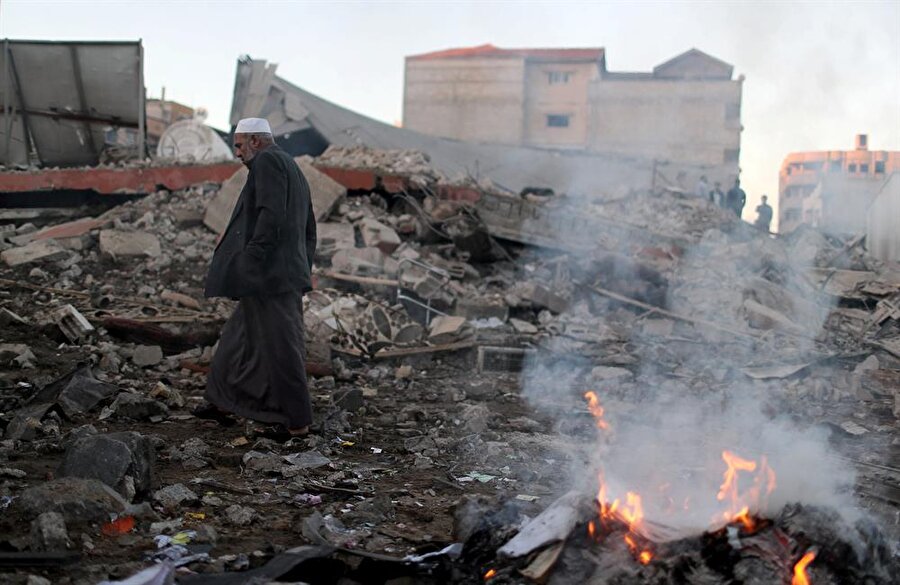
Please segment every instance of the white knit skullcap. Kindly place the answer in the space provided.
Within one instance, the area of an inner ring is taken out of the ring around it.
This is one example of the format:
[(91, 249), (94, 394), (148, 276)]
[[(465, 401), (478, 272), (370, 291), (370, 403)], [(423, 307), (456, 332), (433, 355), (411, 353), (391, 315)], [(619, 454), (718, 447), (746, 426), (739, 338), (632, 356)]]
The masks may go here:
[(271, 129), (267, 120), (263, 118), (246, 118), (239, 121), (234, 132), (235, 134), (248, 133), (254, 134), (257, 133), (272, 134)]

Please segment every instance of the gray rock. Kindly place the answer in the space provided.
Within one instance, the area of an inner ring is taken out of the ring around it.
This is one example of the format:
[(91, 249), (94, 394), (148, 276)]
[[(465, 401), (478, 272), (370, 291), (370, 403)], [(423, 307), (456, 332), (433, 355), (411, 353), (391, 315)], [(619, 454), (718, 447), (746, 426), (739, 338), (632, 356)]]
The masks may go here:
[(50, 580), (40, 576), (34, 575), (29, 575), (24, 585), (52, 585)]
[(281, 469), (283, 462), (281, 455), (270, 453), (264, 453), (252, 450), (244, 454), (242, 461), (246, 470), (260, 473), (275, 472)]
[(257, 512), (252, 508), (234, 504), (225, 509), (225, 519), (231, 524), (237, 526), (246, 526), (252, 523), (257, 517)]
[(146, 420), (157, 416), (168, 417), (169, 410), (167, 406), (161, 402), (140, 395), (129, 393), (120, 393), (110, 407), (117, 417), (138, 420)]
[(132, 356), (133, 363), (141, 367), (147, 367), (159, 364), (163, 358), (163, 352), (159, 346), (138, 345), (134, 349)]
[(335, 404), (339, 407), (350, 412), (355, 412), (364, 406), (365, 402), (361, 389), (353, 387), (354, 388), (343, 388), (336, 391), (333, 395)]
[(173, 511), (177, 510), (180, 506), (188, 506), (196, 504), (199, 500), (198, 495), (183, 484), (179, 483), (164, 487), (153, 494), (154, 500), (160, 503), (166, 510)]
[(98, 480), (67, 477), (49, 481), (25, 490), (19, 498), (15, 500), (13, 505), (28, 521), (46, 512), (51, 511), (60, 513), (69, 527), (78, 524), (108, 522), (111, 514), (119, 514), (126, 509), (127, 503), (116, 491)]
[(328, 465), (331, 461), (315, 450), (292, 454), (284, 457), (284, 460), (293, 466), (303, 469), (312, 469)]
[(120, 432), (110, 434), (89, 436), (75, 441), (66, 452), (59, 470), (60, 477), (77, 477), (89, 479), (96, 479), (115, 489), (127, 499), (129, 493), (142, 494), (147, 493), (152, 486), (155, 460), (155, 452), (149, 439), (135, 432)]
[(57, 512), (50, 512), (41, 513), (31, 524), (31, 533), (32, 549), (36, 551), (63, 551), (67, 549), (68, 545), (68, 535), (65, 521), (62, 515)]

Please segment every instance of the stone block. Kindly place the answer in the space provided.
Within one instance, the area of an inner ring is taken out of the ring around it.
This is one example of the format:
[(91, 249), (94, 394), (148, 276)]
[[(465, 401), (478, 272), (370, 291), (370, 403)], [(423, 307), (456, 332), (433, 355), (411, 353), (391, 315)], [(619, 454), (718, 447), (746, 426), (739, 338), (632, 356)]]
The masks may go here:
[(134, 349), (132, 356), (132, 361), (137, 365), (141, 367), (147, 367), (159, 364), (163, 358), (163, 354), (161, 348), (157, 346), (138, 345)]
[(452, 316), (438, 316), (432, 320), (429, 329), (428, 341), (434, 344), (441, 344), (452, 343), (470, 335), (472, 331), (471, 327), (464, 317)]
[(96, 479), (113, 488), (128, 499), (132, 496), (147, 493), (152, 486), (155, 458), (155, 451), (149, 439), (136, 432), (121, 432), (115, 433), (89, 436), (75, 441), (66, 451), (58, 473), (62, 477), (77, 477), (87, 479)]
[(0, 255), (5, 263), (11, 267), (38, 262), (46, 262), (59, 260), (68, 256), (69, 252), (55, 241), (50, 239), (31, 242), (24, 246), (10, 249), (3, 251)]
[(101, 253), (113, 258), (142, 256), (155, 258), (161, 255), (161, 249), (159, 239), (153, 234), (141, 231), (126, 231), (110, 229), (100, 231), (99, 245)]
[(377, 248), (385, 254), (391, 255), (401, 244), (401, 240), (395, 231), (391, 228), (372, 218), (363, 218), (359, 224), (360, 230), (363, 241), (366, 246)]
[(68, 535), (65, 521), (62, 515), (57, 512), (49, 511), (41, 514), (34, 520), (32, 521), (30, 533), (32, 550), (40, 552), (50, 552), (65, 551), (68, 547)]
[(45, 482), (25, 490), (13, 504), (28, 520), (33, 519), (46, 512), (58, 512), (69, 527), (77, 524), (109, 522), (110, 514), (119, 514), (126, 509), (127, 503), (116, 491), (98, 480), (69, 477), (65, 477)]

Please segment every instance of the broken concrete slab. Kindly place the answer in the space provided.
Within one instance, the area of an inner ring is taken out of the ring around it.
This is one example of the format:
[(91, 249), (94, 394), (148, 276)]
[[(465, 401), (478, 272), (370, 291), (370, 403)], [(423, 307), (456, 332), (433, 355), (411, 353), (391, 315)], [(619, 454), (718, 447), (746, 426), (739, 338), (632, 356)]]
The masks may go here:
[(341, 249), (336, 252), (332, 258), (332, 266), (335, 271), (342, 273), (360, 276), (370, 276), (384, 274), (390, 276), (396, 276), (398, 267), (397, 261), (384, 254), (380, 249), (372, 247), (361, 248)]
[(172, 211), (172, 220), (178, 228), (185, 229), (199, 226), (203, 224), (204, 214), (204, 210), (195, 209), (177, 208)]
[(441, 344), (450, 343), (471, 335), (473, 329), (464, 317), (452, 316), (437, 316), (430, 322), (428, 341), (434, 344)]
[(33, 242), (21, 247), (13, 248), (3, 251), (0, 256), (8, 266), (13, 267), (36, 262), (46, 262), (59, 260), (68, 256), (70, 252), (53, 239), (47, 239)]
[(33, 519), (48, 511), (58, 512), (69, 526), (76, 524), (108, 522), (111, 514), (123, 513), (127, 506), (125, 500), (111, 488), (98, 480), (69, 477), (52, 480), (26, 489), (13, 504), (23, 515), (26, 519)]
[(116, 393), (117, 386), (97, 380), (93, 375), (91, 369), (86, 367), (64, 376), (41, 389), (31, 401), (35, 405), (56, 403), (65, 415), (70, 418), (74, 415), (91, 411), (101, 402)]
[(296, 157), (295, 161), (309, 184), (313, 208), (317, 222), (322, 222), (328, 218), (346, 194), (346, 188), (342, 185), (314, 167), (309, 157)]
[(160, 242), (157, 236), (151, 233), (142, 231), (127, 231), (111, 229), (100, 230), (99, 244), (101, 253), (112, 258), (133, 257), (143, 256), (153, 258), (160, 256), (161, 252)]
[(19, 343), (4, 343), (0, 345), (0, 365), (7, 366), (13, 366), (21, 368), (34, 368), (36, 357), (28, 345)]
[(168, 416), (169, 411), (167, 406), (161, 402), (144, 396), (127, 392), (123, 392), (118, 395), (115, 400), (108, 408), (109, 414), (114, 414), (119, 418), (125, 418), (135, 420), (146, 420), (158, 417), (162, 418)]
[(96, 479), (113, 488), (129, 501), (136, 495), (147, 493), (152, 486), (155, 458), (155, 451), (150, 440), (137, 432), (120, 432), (116, 433), (89, 436), (75, 441), (67, 450), (59, 469), (59, 476), (64, 477), (76, 477), (88, 479)]
[(508, 320), (511, 326), (519, 333), (529, 335), (538, 333), (538, 328), (531, 323), (518, 319), (512, 318)]
[(219, 190), (207, 206), (203, 221), (204, 225), (217, 234), (222, 233), (226, 228), (238, 198), (250, 171), (242, 165), (230, 178), (223, 182)]
[(398, 235), (393, 229), (374, 219), (370, 218), (363, 218), (359, 224), (360, 230), (363, 241), (367, 247), (377, 248), (385, 254), (391, 255), (400, 245), (401, 241)]
[(196, 504), (199, 500), (197, 494), (183, 484), (177, 483), (165, 487), (156, 491), (153, 495), (153, 499), (162, 505), (168, 511), (176, 511), (182, 506), (188, 506)]

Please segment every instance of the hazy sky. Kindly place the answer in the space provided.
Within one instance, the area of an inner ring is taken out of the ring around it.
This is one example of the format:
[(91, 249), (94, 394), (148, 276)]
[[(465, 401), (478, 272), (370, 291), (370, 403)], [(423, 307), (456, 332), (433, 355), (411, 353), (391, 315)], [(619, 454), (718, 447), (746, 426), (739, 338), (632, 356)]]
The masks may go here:
[(745, 75), (742, 114), (742, 178), (751, 210), (762, 193), (776, 195), (778, 170), (783, 157), (791, 151), (850, 149), (855, 133), (869, 133), (871, 150), (900, 150), (900, 0), (836, 2), (391, 2), (109, 1), (0, 0), (0, 37), (20, 39), (77, 40), (144, 40), (147, 94), (156, 97), (165, 85), (168, 98), (209, 109), (211, 124), (227, 129), (237, 57), (244, 54), (278, 63), (278, 75), (329, 100), (389, 123), (402, 119), (403, 57), (444, 48), (490, 43), (503, 47), (605, 47), (609, 69), (645, 71), (693, 46), (734, 65), (736, 75)]

